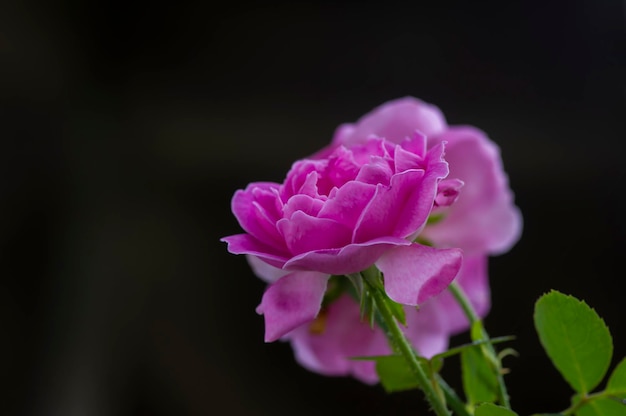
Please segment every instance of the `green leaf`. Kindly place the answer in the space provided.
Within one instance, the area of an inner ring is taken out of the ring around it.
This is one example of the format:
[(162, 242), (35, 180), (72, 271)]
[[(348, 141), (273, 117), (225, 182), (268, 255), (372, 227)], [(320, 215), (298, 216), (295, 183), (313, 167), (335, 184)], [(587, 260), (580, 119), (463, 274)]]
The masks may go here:
[(535, 305), (534, 321), (541, 343), (550, 359), (561, 374), (574, 390), (584, 394), (589, 392), (597, 386), (603, 378), (610, 364), (613, 349), (611, 335), (603, 320), (598, 316), (596, 312), (585, 303), (575, 298), (553, 290), (539, 299)]
[(411, 371), (403, 356), (389, 355), (391, 356), (385, 356), (375, 357), (376, 365), (376, 371), (383, 387), (388, 393), (393, 392), (409, 390), (418, 388), (419, 386), (415, 376)]
[(621, 403), (618, 401), (606, 398), (601, 398), (592, 400), (579, 409), (576, 413), (576, 416), (622, 416), (626, 415), (626, 405)]
[(470, 336), (473, 342), (474, 341), (478, 341), (483, 339), (484, 337), (484, 328), (481, 321), (475, 321), (471, 324), (470, 331)]
[(385, 292), (385, 301), (388, 305), (392, 313), (392, 314), (402, 325), (406, 326), (406, 318), (404, 308), (402, 305), (390, 299)]
[(613, 371), (610, 377), (605, 390), (609, 395), (622, 399), (626, 399), (626, 358), (624, 358), (617, 366)]
[(477, 407), (475, 412), (475, 416), (517, 416), (517, 413), (507, 408), (490, 403), (484, 403)]
[(363, 291), (361, 295), (360, 302), (360, 316), (362, 321), (369, 323), (373, 329), (377, 311), (374, 300), (371, 294), (369, 289)]
[(434, 375), (434, 374), (439, 372), (443, 366), (444, 360), (439, 357), (435, 356), (430, 359), (427, 359), (423, 357), (417, 357), (427, 370), (430, 376)]
[(485, 360), (480, 346), (464, 349), (461, 353), (462, 377), (463, 385), (467, 400), (472, 405), (483, 402), (495, 402), (498, 396), (498, 382), (497, 377), (487, 360)]
[(436, 358), (447, 358), (459, 354), (464, 350), (470, 348), (490, 343), (490, 344), (495, 345), (504, 342), (510, 341), (515, 339), (515, 336), (501, 336), (503, 337), (498, 337), (488, 340), (481, 340), (451, 348), (448, 350), (438, 354), (432, 357), (433, 361)]
[[(388, 393), (416, 389), (420, 387), (415, 375), (412, 373), (403, 356), (397, 355), (388, 355), (386, 356), (372, 356), (352, 357), (351, 360), (372, 361), (376, 363), (376, 370), (383, 387)], [(439, 372), (443, 364), (443, 360), (436, 358), (429, 360), (423, 357), (417, 357), (431, 380), (435, 373)]]

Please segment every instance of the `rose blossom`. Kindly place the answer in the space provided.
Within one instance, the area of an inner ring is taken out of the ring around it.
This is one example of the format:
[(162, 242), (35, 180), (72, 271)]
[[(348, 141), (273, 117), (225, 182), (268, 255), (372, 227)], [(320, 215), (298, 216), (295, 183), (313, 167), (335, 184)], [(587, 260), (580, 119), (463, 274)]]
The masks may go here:
[[(339, 146), (357, 146), (373, 134), (397, 143), (418, 131), (428, 136), (427, 148), (432, 149), (446, 141), (446, 159), (449, 164), (450, 176), (461, 180), (465, 183), (455, 203), (449, 206), (436, 208), (433, 213), (443, 218), (436, 223), (427, 225), (419, 235), (438, 247), (458, 247), (464, 250), (463, 266), (455, 281), (462, 287), (479, 315), (484, 316), (489, 310), (489, 289), (487, 271), (488, 255), (506, 252), (520, 238), (522, 222), (521, 214), (513, 202), (513, 196), (503, 169), (498, 148), (483, 132), (472, 127), (448, 125), (439, 109), (414, 98), (405, 98), (386, 103), (364, 116), (356, 124), (346, 124), (339, 127), (331, 145), (313, 157), (320, 157), (329, 154)], [(378, 381), (373, 362), (351, 360), (350, 357), (387, 354), (392, 353), (382, 331), (360, 320), (358, 303), (345, 295), (325, 310), (317, 321), (310, 325), (303, 325), (286, 336), (292, 344), (297, 361), (308, 369), (327, 375), (351, 375), (367, 383), (374, 383)], [(421, 305), (418, 312), (413, 308), (405, 308), (407, 324), (403, 331), (421, 354), (428, 357), (446, 350), (450, 336), (468, 329), (469, 324), (462, 311), (450, 294), (446, 291)], [(446, 193), (440, 185), (440, 198)], [(255, 269), (260, 276), (269, 274)]]
[(413, 242), (424, 227), (433, 208), (448, 205), (455, 200), (462, 183), (455, 179), (446, 179), (449, 167), (443, 158), (444, 146), (442, 142), (428, 148), (425, 135), (415, 132), (393, 143), (382, 138), (368, 136), (356, 143), (347, 143), (349, 148), (337, 142), (322, 158), (302, 160), (294, 163), (283, 184), (264, 182), (251, 183), (245, 190), (236, 191), (232, 201), (232, 211), (246, 233), (225, 237), (230, 253), (252, 255), (255, 271), (272, 283), (266, 291), (257, 311), (265, 316), (265, 341), (274, 341), (294, 329), (312, 320), (318, 315), (330, 275), (341, 275), (357, 273), (375, 264), (383, 273), (385, 290), (391, 299), (406, 305), (418, 305), (444, 290), (457, 274), (461, 264), (461, 251), (457, 248), (434, 248)]

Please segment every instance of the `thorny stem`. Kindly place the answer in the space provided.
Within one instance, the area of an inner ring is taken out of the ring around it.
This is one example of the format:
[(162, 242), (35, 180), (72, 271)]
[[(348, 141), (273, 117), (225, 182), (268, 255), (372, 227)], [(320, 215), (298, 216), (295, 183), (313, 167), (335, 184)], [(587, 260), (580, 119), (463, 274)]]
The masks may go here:
[(450, 416), (451, 412), (447, 408), (444, 396), (438, 393), (430, 382), (424, 369), (410, 343), (405, 336), (401, 329), (392, 312), (382, 291), (378, 288), (374, 287), (369, 283), (372, 278), (371, 273), (380, 273), (376, 270), (369, 269), (363, 272), (364, 279), (367, 284), (376, 306), (388, 331), (388, 336), (395, 350), (404, 357), (409, 367), (416, 377), (418, 382), (434, 412), (439, 416)]
[(435, 376), (436, 380), (440, 387), (443, 391), (448, 404), (456, 416), (471, 416), (461, 399), (458, 396), (452, 387), (450, 387), (444, 379), (438, 374)]
[[(503, 376), (501, 361), (497, 357), (495, 350), (491, 342), (488, 334), (481, 323), (481, 338), (488, 342), (484, 344), (488, 351), (496, 360), (487, 360), (495, 365), (494, 372), (495, 370), (498, 383), (498, 399), (501, 405), (502, 405), (508, 409), (511, 409), (509, 398)], [(460, 286), (453, 282), (449, 287), (450, 292), (461, 307), (470, 322), (471, 326), (482, 321), (475, 311), (469, 300)]]

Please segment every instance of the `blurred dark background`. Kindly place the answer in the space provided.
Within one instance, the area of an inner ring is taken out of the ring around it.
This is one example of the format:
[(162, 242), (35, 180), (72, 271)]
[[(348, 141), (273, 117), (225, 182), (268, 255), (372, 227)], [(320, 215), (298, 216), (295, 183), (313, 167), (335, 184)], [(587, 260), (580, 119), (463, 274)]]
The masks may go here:
[[(516, 334), (519, 357), (505, 360), (513, 406), (522, 414), (563, 410), (569, 404), (569, 389), (543, 355), (532, 326), (532, 307), (539, 295), (553, 287), (584, 299), (604, 317), (615, 338), (615, 362), (626, 354), (624, 311), (625, 192), (626, 46), (624, 2), (614, 1), (371, 2), (225, 2), (38, 2), (6, 1), (0, 5), (0, 268), (1, 387), (0, 414), (72, 416), (259, 415), (402, 415), (427, 414), (419, 394), (412, 392), (390, 395), (347, 378), (325, 378), (299, 368), (285, 343), (263, 344), (263, 319), (254, 313), (265, 285), (251, 274), (243, 257), (229, 255), (219, 237), (240, 232), (229, 206), (231, 194), (253, 180), (281, 180), (291, 163), (328, 143), (337, 124), (352, 121), (387, 100), (411, 94), (441, 107), (451, 124), (473, 124), (485, 130), (500, 147), (525, 222), (524, 237), (511, 252), (490, 261), (494, 305), (486, 324), (493, 335)], [(454, 385), (457, 363), (452, 359), (443, 370)]]

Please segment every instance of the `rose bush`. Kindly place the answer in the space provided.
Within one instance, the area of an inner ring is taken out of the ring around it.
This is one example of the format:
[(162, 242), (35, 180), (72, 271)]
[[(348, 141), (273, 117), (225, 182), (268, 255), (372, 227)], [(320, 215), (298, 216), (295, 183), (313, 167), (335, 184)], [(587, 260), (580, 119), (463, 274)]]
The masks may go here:
[(444, 157), (444, 141), (427, 147), (426, 136), (415, 131), (393, 142), (382, 138), (368, 135), (358, 142), (342, 144), (340, 139), (329, 149), (315, 158), (298, 161), (292, 167), (283, 183), (255, 182), (234, 194), (231, 209), (246, 233), (223, 238), (231, 253), (251, 255), (255, 272), (272, 283), (264, 294), (257, 311), (265, 316), (265, 341), (273, 341), (313, 319), (318, 315), (330, 275), (342, 275), (358, 273), (374, 264), (384, 275), (384, 288), (389, 298), (406, 305), (418, 305), (444, 290), (455, 277), (461, 267), (462, 251), (452, 246), (437, 248), (413, 242), (424, 228), (433, 209), (440, 209), (454, 202), (462, 185), (458, 179), (445, 179), (450, 171)]
[[(490, 308), (490, 295), (487, 272), (487, 256), (507, 251), (520, 237), (522, 225), (521, 215), (514, 203), (497, 146), (480, 130), (465, 126), (448, 126), (440, 110), (436, 107), (413, 98), (404, 98), (386, 103), (363, 117), (356, 124), (346, 124), (339, 127), (330, 146), (313, 156), (324, 157), (339, 147), (358, 146), (373, 135), (398, 143), (418, 131), (427, 136), (427, 148), (433, 149), (445, 142), (446, 154), (451, 177), (462, 180), (464, 185), (455, 203), (448, 206), (435, 207), (432, 213), (439, 220), (426, 226), (419, 236), (437, 247), (458, 247), (464, 251), (463, 266), (456, 281), (464, 290), (479, 315), (484, 316)], [(306, 368), (327, 375), (351, 375), (365, 382), (372, 383), (378, 381), (373, 362), (350, 360), (356, 356), (383, 355), (391, 352), (382, 330), (360, 321), (359, 305), (347, 295), (324, 310), (322, 321), (302, 326), (288, 335), (298, 361)], [(405, 308), (407, 323), (405, 333), (422, 355), (429, 357), (446, 349), (450, 336), (468, 329), (469, 324), (462, 311), (447, 291), (421, 305), (418, 312), (413, 308)]]

